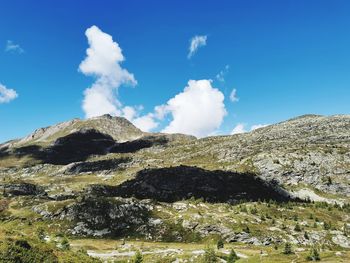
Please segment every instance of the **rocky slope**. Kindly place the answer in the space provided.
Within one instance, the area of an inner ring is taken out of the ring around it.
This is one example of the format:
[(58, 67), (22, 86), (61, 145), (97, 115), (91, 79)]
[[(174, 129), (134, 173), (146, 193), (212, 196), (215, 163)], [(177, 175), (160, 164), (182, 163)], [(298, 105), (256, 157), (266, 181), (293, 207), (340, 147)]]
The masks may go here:
[(349, 179), (350, 173), (350, 116), (346, 115), (341, 115), (328, 117), (313, 115), (306, 115), (291, 120), (259, 129), (252, 132), (231, 137), (212, 138), (204, 139), (204, 145), (210, 146), (210, 153), (217, 155), (218, 162), (223, 163), (232, 163), (227, 168), (232, 169), (239, 168), (240, 165), (248, 162), (262, 177), (268, 180), (274, 179), (280, 183), (293, 187), (304, 184), (332, 194), (342, 194), (350, 197)]
[[(86, 120), (74, 120), (37, 130), (25, 138), (0, 145), (0, 175), (5, 178), (10, 177), (14, 180), (29, 178), (33, 182), (47, 188), (47, 192), (55, 191), (51, 183), (60, 184), (62, 176), (73, 175), (89, 175), (88, 181), (81, 180), (82, 187), (101, 182), (110, 185), (117, 185), (136, 176), (138, 172), (148, 168), (156, 169), (184, 165), (202, 168), (209, 171), (216, 170), (219, 174), (229, 172), (254, 174), (265, 182), (285, 188), (291, 196), (308, 197), (317, 199), (314, 189), (330, 195), (339, 196), (343, 204), (350, 196), (350, 115), (325, 116), (306, 115), (239, 135), (211, 137), (200, 139), (184, 135), (151, 134), (142, 132), (125, 119), (107, 115)], [(187, 173), (180, 169), (176, 172), (180, 178)], [(50, 176), (50, 185), (43, 185), (46, 176)]]
[[(37, 130), (27, 137), (0, 145), (0, 188), (1, 192), (0, 213), (0, 233), (10, 227), (8, 222), (27, 221), (32, 225), (48, 226), (46, 231), (53, 233), (57, 231), (71, 236), (88, 237), (137, 238), (163, 241), (200, 242), (211, 237), (221, 237), (227, 242), (241, 242), (261, 246), (289, 241), (299, 246), (310, 246), (314, 242), (345, 248), (350, 246), (347, 232), (350, 225), (349, 209), (350, 191), (350, 115), (329, 116), (307, 115), (245, 133), (229, 136), (219, 136), (197, 139), (192, 136), (177, 134), (144, 133), (125, 119), (107, 115), (87, 120), (74, 120)], [(308, 203), (311, 199), (317, 204)], [(272, 231), (273, 236), (266, 240)], [(27, 231), (24, 225), (21, 231)]]

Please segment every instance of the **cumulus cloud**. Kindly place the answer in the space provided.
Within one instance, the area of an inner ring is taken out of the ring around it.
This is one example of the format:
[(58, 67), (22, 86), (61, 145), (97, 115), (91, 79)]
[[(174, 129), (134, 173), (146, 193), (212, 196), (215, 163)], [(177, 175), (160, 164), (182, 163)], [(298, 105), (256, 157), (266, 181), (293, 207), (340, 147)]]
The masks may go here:
[(0, 83), (0, 104), (3, 103), (7, 103), (13, 100), (18, 97), (18, 96), (17, 92), (13, 89), (6, 88), (6, 86), (5, 86)]
[(245, 126), (246, 125), (242, 123), (238, 123), (233, 129), (231, 132), (232, 135), (237, 134), (243, 133), (247, 132)]
[(225, 82), (225, 76), (228, 72), (229, 68), (229, 65), (226, 65), (224, 69), (219, 72), (216, 76), (216, 79), (221, 82)]
[(190, 45), (189, 49), (188, 58), (189, 59), (197, 52), (198, 48), (203, 47), (201, 46), (206, 46), (207, 36), (205, 35), (197, 35), (193, 37), (192, 37), (190, 41)]
[[(86, 52), (86, 56), (79, 66), (79, 70), (84, 74), (95, 78), (94, 83), (84, 91), (83, 109), (87, 118), (108, 114), (122, 116), (126, 118), (143, 131), (149, 131), (153, 130), (159, 126), (160, 122), (164, 120), (166, 116), (171, 116), (171, 121), (163, 130), (163, 132), (172, 133), (184, 133), (202, 137), (212, 133), (220, 126), (226, 113), (224, 102), (224, 95), (217, 89), (211, 86), (211, 80), (190, 80), (184, 90), (171, 99), (166, 104), (160, 105), (155, 107), (153, 112), (141, 116), (142, 106), (124, 106), (118, 99), (116, 95), (119, 87), (124, 84), (136, 85), (137, 82), (133, 74), (120, 66), (125, 59), (117, 42), (115, 42), (109, 34), (103, 32), (96, 26), (92, 26), (86, 30), (85, 34), (88, 40), (89, 46)], [(191, 57), (199, 47), (206, 44), (206, 36), (196, 36), (191, 40), (190, 55)]]
[(160, 122), (156, 121), (155, 116), (153, 113), (150, 113), (143, 116), (138, 117), (132, 120), (133, 124), (140, 129), (147, 132), (151, 131), (158, 127), (159, 123)]
[(131, 106), (126, 106), (122, 108), (122, 116), (129, 120), (130, 121), (132, 121), (138, 114), (138, 110), (140, 110), (136, 108)]
[(181, 133), (190, 134), (199, 137), (207, 136), (219, 128), (227, 112), (226, 111), (224, 103), (224, 97), (223, 93), (211, 85), (211, 80), (190, 80), (184, 90), (171, 99), (164, 105), (158, 106), (157, 111), (158, 117), (163, 117), (168, 114), (171, 114), (172, 119), (169, 124), (163, 130), (163, 132), (170, 133)]
[(232, 89), (232, 90), (229, 97), (231, 101), (231, 102), (235, 102), (239, 101), (239, 98), (237, 96), (237, 90), (236, 89)]
[(84, 92), (83, 109), (87, 118), (108, 114), (120, 116), (124, 114), (131, 114), (130, 109), (131, 108), (123, 109), (122, 105), (116, 96), (117, 91), (120, 86), (124, 84), (136, 85), (137, 83), (133, 74), (129, 72), (120, 65), (125, 59), (122, 53), (122, 50), (117, 42), (113, 41), (112, 36), (103, 32), (96, 26), (92, 26), (86, 30), (85, 34), (88, 40), (89, 47), (86, 51), (87, 56), (81, 63), (79, 66), (79, 70), (84, 74), (88, 76), (92, 76), (96, 78), (95, 82), (88, 88)]
[(21, 54), (24, 53), (23, 47), (22, 49), (19, 44), (15, 44), (13, 41), (9, 40), (7, 40), (5, 50), (7, 52), (13, 52)]

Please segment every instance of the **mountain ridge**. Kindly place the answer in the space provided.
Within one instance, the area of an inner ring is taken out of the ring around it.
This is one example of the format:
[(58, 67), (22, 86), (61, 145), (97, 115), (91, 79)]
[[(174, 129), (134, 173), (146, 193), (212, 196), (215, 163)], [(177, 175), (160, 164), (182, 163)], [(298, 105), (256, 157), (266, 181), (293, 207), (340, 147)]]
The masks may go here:
[[(241, 134), (200, 138), (187, 135), (142, 132), (125, 119), (108, 116), (85, 120), (73, 120), (55, 125), (35, 132), (21, 140), (0, 146), (0, 232), (11, 238), (23, 238), (23, 233), (34, 240), (33, 234), (41, 236), (43, 231), (49, 240), (56, 240), (62, 233), (70, 238), (72, 244), (87, 249), (107, 240), (123, 240), (129, 243), (135, 240), (166, 242), (178, 242), (182, 245), (218, 240), (222, 240), (229, 245), (241, 244), (260, 251), (269, 248), (270, 253), (276, 255), (275, 248), (288, 241), (299, 249), (307, 249), (316, 243), (324, 244), (329, 254), (340, 249), (346, 256), (350, 247), (350, 122), (350, 115), (321, 116), (315, 115), (306, 115)], [(109, 258), (120, 257), (114, 252)], [(95, 249), (90, 254), (99, 255)]]

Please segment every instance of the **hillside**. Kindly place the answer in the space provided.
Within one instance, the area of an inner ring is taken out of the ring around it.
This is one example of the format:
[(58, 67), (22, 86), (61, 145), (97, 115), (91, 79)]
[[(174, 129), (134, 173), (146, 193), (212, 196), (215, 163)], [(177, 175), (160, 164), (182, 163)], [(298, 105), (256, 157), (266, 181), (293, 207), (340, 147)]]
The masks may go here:
[[(86, 253), (79, 254), (78, 249), (88, 250), (88, 254), (102, 260), (113, 259), (124, 260), (130, 258), (138, 248), (145, 252), (148, 262), (171, 262), (176, 259), (199, 262), (203, 256), (205, 246), (223, 240), (226, 248), (218, 251), (224, 261), (229, 248), (235, 248), (241, 255), (240, 262), (256, 262), (261, 256), (260, 250), (276, 262), (302, 262), (315, 244), (327, 262), (337, 262), (350, 259), (350, 139), (350, 115), (325, 116), (306, 115), (246, 133), (227, 136), (217, 136), (198, 139), (192, 136), (178, 134), (144, 133), (125, 119), (106, 115), (100, 117), (84, 120), (76, 119), (38, 130), (22, 139), (14, 140), (0, 145), (0, 177), (1, 181), (0, 226), (0, 240), (5, 241), (25, 238), (31, 244), (40, 247), (68, 238), (72, 248), (59, 257), (64, 258), (68, 252), (84, 259)], [(286, 242), (291, 242), (295, 254), (284, 255), (282, 251)], [(139, 239), (147, 243), (146, 248), (141, 246)], [(59, 245), (53, 245), (52, 249), (60, 249)], [(43, 241), (37, 240), (41, 233)], [(170, 261), (158, 261), (165, 258)]]

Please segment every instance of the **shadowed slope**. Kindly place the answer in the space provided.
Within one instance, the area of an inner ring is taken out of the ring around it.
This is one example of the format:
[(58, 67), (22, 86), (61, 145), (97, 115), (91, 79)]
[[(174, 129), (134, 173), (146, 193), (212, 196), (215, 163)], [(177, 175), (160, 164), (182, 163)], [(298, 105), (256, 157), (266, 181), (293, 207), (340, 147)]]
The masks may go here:
[(267, 199), (265, 200), (288, 201), (289, 199), (288, 195), (277, 189), (277, 187), (269, 184), (253, 174), (242, 174), (218, 170), (214, 171), (210, 171), (195, 167), (185, 166), (180, 166), (176, 167), (155, 169), (146, 169), (139, 172), (134, 179), (125, 182), (118, 186), (93, 186), (90, 190), (93, 194), (100, 195), (129, 197), (133, 196), (142, 199), (152, 199), (160, 201), (171, 202), (192, 198), (202, 198), (207, 201), (212, 202), (233, 202), (239, 200), (251, 200), (253, 201)]

